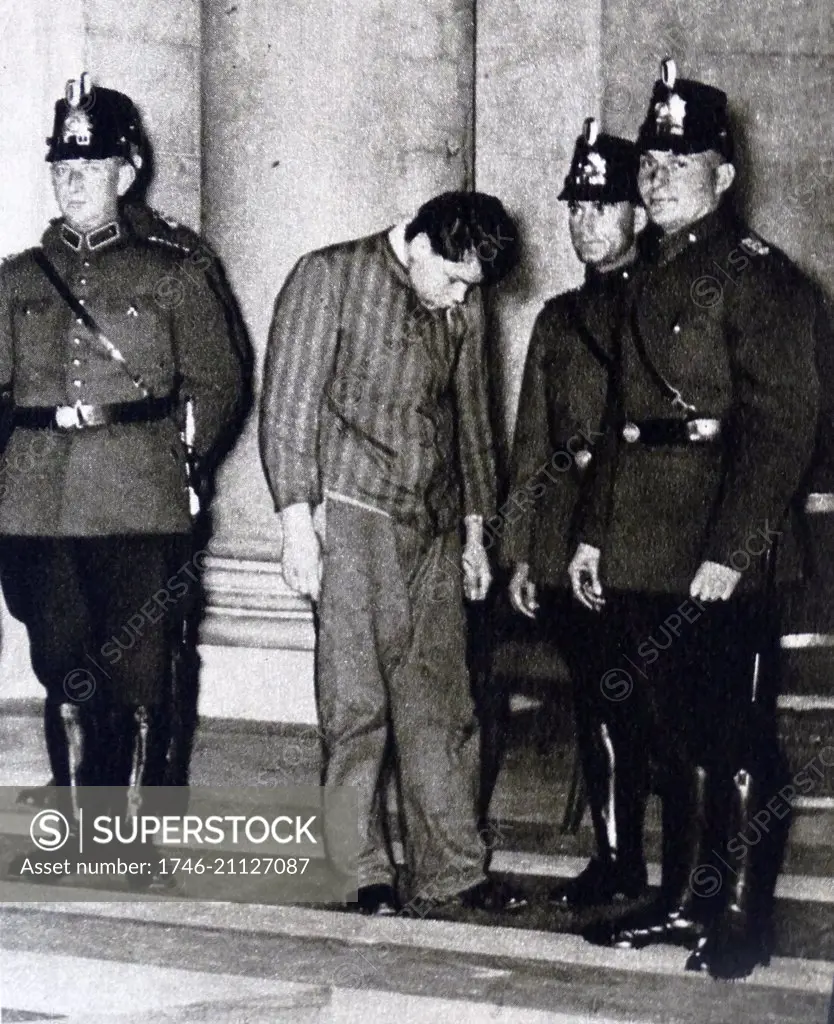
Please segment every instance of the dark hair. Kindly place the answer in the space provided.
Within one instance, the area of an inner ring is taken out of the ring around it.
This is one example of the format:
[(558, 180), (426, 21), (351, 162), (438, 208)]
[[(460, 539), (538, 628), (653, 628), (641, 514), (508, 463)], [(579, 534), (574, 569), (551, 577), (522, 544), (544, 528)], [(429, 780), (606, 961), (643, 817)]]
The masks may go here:
[(485, 284), (497, 283), (517, 265), (519, 254), (519, 236), (517, 226), (497, 198), (481, 192), (447, 192), (433, 198), (423, 205), (406, 228), (405, 237), (407, 243), (423, 232), (428, 236), (433, 250), (439, 255), (452, 262), (461, 262), (470, 252), (474, 252), (481, 264)]

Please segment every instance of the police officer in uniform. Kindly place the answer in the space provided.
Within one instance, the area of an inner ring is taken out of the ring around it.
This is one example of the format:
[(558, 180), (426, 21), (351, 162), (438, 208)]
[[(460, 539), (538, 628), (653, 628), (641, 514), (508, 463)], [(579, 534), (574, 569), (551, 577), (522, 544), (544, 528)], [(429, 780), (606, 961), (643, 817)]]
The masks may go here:
[[(623, 327), (614, 415), (602, 449), (590, 507), (570, 569), (572, 585), (579, 600), (612, 624), (619, 646), (607, 672), (618, 672), (633, 685), (634, 743), (650, 747), (658, 762), (663, 802), (662, 888), (659, 900), (644, 912), (627, 915), (603, 940), (623, 948), (659, 941), (681, 942), (693, 949), (686, 967), (726, 978), (743, 977), (766, 958), (774, 875), (772, 836), (755, 843), (748, 828), (755, 814), (778, 790), (782, 765), (776, 741), (772, 650), (778, 641), (769, 596), (769, 580), (793, 573), (787, 514), (812, 455), (819, 397), (814, 351), (822, 314), (815, 290), (793, 264), (736, 218), (726, 200), (735, 175), (726, 94), (711, 86), (679, 78), (673, 61), (665, 61), (638, 139), (640, 154), (639, 190), (656, 232)], [(781, 556), (775, 569), (773, 557), (777, 537)]]
[(559, 198), (568, 204), (568, 221), (574, 251), (587, 268), (583, 287), (548, 300), (535, 322), (523, 377), (514, 442), (510, 492), (524, 509), (509, 520), (502, 551), (503, 559), (514, 566), (509, 592), (513, 608), (530, 618), (537, 617), (558, 643), (572, 676), (578, 744), (598, 850), (582, 873), (550, 894), (552, 903), (575, 908), (610, 902), (617, 894), (636, 899), (647, 885), (642, 840), (646, 766), (643, 751), (630, 744), (621, 703), (605, 699), (598, 683), (606, 662), (597, 618), (573, 599), (566, 569), (576, 545), (576, 528), (594, 471), (594, 443), (601, 438), (620, 326), (628, 307), (638, 236), (648, 222), (637, 191), (638, 154), (633, 142), (599, 132), (596, 120), (587, 119)]
[(133, 183), (144, 143), (137, 109), (125, 94), (90, 85), (86, 74), (68, 84), (65, 98), (57, 102), (47, 158), (62, 217), (49, 226), (40, 245), (7, 261), (0, 271), (0, 374), (11, 431), (6, 450), (4, 487), (0, 493), (0, 578), (10, 612), (27, 626), (33, 667), (46, 692), (45, 733), (53, 779), (66, 799), (78, 785), (145, 786), (167, 782), (171, 658), (203, 566), (192, 565), (194, 497), (241, 402), (242, 354), (230, 335), (227, 313), (205, 275), (187, 274), (181, 248), (133, 229), (118, 205)]

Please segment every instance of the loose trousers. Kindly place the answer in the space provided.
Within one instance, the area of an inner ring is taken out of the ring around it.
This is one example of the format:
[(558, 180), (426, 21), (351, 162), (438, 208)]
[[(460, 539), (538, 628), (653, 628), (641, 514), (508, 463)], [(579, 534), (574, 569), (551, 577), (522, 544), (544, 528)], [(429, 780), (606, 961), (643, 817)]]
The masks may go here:
[(380, 787), (389, 754), (393, 757), (400, 800), (407, 875), (404, 889), (414, 897), (441, 899), (483, 880), (485, 852), (476, 821), (479, 739), (466, 663), (460, 540), (456, 532), (433, 536), (430, 529), (401, 524), (382, 514), (330, 498), (327, 503), (317, 656), (317, 699), (326, 748), (325, 785), (355, 787), (358, 796), (360, 841), (359, 886), (394, 881), (394, 867), (378, 822), (385, 809)]

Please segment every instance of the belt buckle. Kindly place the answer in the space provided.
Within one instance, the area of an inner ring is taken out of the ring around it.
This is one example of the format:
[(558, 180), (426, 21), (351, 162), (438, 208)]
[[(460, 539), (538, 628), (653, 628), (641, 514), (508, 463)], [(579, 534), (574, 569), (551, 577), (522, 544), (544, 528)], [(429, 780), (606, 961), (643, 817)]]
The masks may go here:
[(81, 403), (77, 401), (74, 405), (68, 406), (58, 406), (55, 411), (55, 422), (58, 428), (65, 430), (74, 429), (78, 429), (81, 424), (79, 410)]
[(693, 442), (710, 441), (718, 436), (720, 428), (720, 424), (718, 420), (709, 418), (699, 418), (686, 421), (686, 426), (688, 441)]
[(79, 430), (85, 427), (97, 425), (96, 407), (78, 400), (72, 406), (57, 406), (55, 413), (55, 423), (60, 429), (69, 430)]
[(101, 425), (104, 421), (100, 417), (96, 415), (97, 409), (95, 405), (77, 402), (74, 407), (77, 412), (78, 425), (79, 429), (85, 427)]

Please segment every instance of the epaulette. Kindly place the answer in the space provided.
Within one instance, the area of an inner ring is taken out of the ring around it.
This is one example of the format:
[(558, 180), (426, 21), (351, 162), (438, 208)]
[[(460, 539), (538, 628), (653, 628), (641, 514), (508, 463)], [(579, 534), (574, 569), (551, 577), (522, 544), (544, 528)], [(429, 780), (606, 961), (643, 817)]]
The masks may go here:
[(164, 246), (186, 255), (190, 255), (193, 250), (182, 244), (173, 240), (154, 235), (148, 235), (144, 240), (148, 242)]
[(764, 256), (769, 255), (771, 251), (770, 246), (765, 243), (762, 239), (754, 235), (749, 235), (740, 240), (740, 244), (743, 249), (748, 252), (760, 256)]

